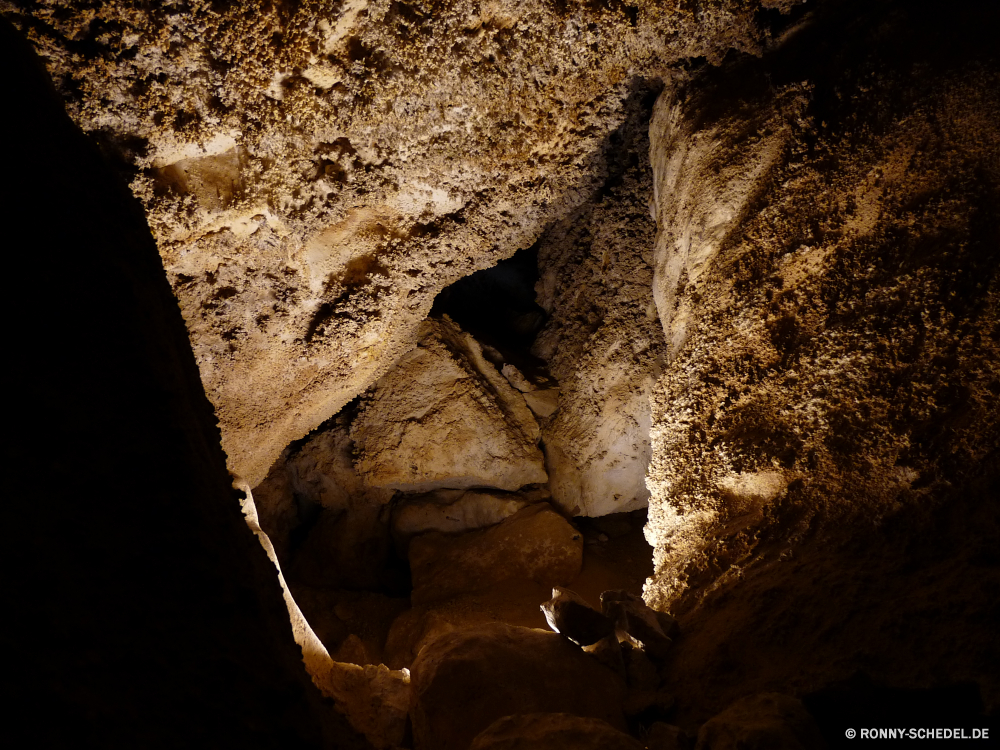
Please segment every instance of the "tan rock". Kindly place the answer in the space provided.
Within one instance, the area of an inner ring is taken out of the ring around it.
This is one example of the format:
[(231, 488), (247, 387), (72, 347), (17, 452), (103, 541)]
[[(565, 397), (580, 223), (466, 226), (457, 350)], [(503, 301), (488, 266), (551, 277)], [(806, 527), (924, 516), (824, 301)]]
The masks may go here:
[(528, 406), (539, 419), (546, 419), (551, 416), (558, 410), (559, 404), (559, 394), (560, 392), (558, 388), (551, 388), (542, 390), (535, 390), (524, 393), (525, 400)]
[(643, 744), (634, 738), (597, 719), (581, 717), (563, 713), (534, 713), (505, 717), (497, 721), (476, 737), (469, 750), (643, 750)]
[(533, 580), (546, 586), (567, 585), (579, 574), (582, 564), (583, 539), (581, 534), (547, 504), (540, 503), (524, 508), (492, 528), (453, 536), (432, 532), (415, 538), (410, 542), (409, 555), (413, 585), (412, 601), (415, 605), (444, 599), (460, 594), (486, 589), (502, 581), (513, 579)]
[(331, 662), (329, 677), (321, 686), (326, 694), (334, 699), (339, 709), (347, 715), (353, 727), (360, 732), (378, 749), (397, 747), (403, 743), (406, 731), (407, 717), (411, 691), (410, 676), (407, 670), (393, 671), (382, 665), (360, 665)]
[(426, 491), (444, 487), (459, 488), (483, 486), (515, 491), (524, 485), (547, 482), (544, 458), (538, 446), (539, 428), (522, 395), (484, 358), (479, 344), (448, 320), (423, 322), (419, 346), (404, 356), (393, 370), (375, 385), (371, 398), (353, 425), (351, 433), (358, 447), (357, 470), (373, 486), (410, 491)]
[(411, 710), (415, 750), (466, 750), (476, 736), (498, 719), (515, 714), (542, 712), (566, 713), (603, 720), (620, 731), (626, 727), (620, 706), (624, 696), (624, 684), (618, 676), (562, 637), (551, 632), (494, 624), (445, 635), (433, 641), (423, 649), (412, 667), (413, 700)]
[(448, 502), (442, 502), (441, 493), (416, 497), (398, 505), (392, 516), (392, 529), (394, 537), (405, 544), (413, 536), (432, 531), (453, 534), (492, 526), (511, 516), (529, 504), (523, 495), (469, 490)]
[[(255, 487), (285, 446), (317, 427), (386, 372), (414, 344), (416, 329), (444, 285), (532, 245), (545, 228), (580, 205), (604, 181), (606, 142), (620, 125), (632, 78), (658, 77), (674, 61), (703, 54), (718, 61), (730, 47), (756, 51), (765, 35), (754, 19), (755, 9), (735, 0), (714, 0), (706, 15), (652, 2), (612, 8), (461, 0), (442, 14), (411, 11), (409, 5), (325, 1), (295, 8), (263, 4), (248, 15), (236, 4), (205, 14), (194, 8), (172, 7), (167, 26), (157, 4), (102, 3), (102, 19), (117, 32), (97, 36), (84, 53), (73, 46), (90, 32), (92, 10), (72, 0), (57, 0), (55, 16), (48, 5), (5, 10), (20, 27), (46, 29), (30, 35), (83, 132), (104, 134), (130, 169), (192, 336), (208, 398), (215, 404), (231, 469)], [(220, 162), (196, 167), (206, 177), (163, 184), (149, 174), (195, 158)], [(238, 147), (237, 176), (228, 179), (232, 151)]]
[(696, 750), (735, 750), (739, 748), (758, 747), (776, 750), (812, 750), (825, 746), (815, 722), (799, 700), (786, 695), (775, 693), (762, 693), (741, 699), (703, 725), (698, 734)]
[(414, 607), (399, 614), (393, 622), (385, 642), (384, 663), (394, 669), (409, 667), (423, 647), (441, 635), (492, 623), (501, 623), (544, 630), (546, 622), (538, 607), (549, 595), (549, 588), (530, 580), (508, 580), (494, 585), (486, 590)]

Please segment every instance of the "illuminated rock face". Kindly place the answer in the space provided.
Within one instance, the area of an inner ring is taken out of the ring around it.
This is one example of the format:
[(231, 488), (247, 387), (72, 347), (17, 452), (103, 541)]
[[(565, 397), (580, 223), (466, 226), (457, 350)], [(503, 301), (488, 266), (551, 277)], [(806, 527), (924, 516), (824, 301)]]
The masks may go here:
[[(230, 468), (253, 485), (280, 557), (309, 502), (321, 513), (287, 570), (321, 602), (332, 586), (383, 587), (393, 541), (387, 525), (407, 512), (401, 493), (463, 493), (453, 516), (410, 511), (421, 533), (412, 565), (428, 599), (497, 583), (467, 562), (499, 559), (514, 510), (551, 525), (514, 541), (561, 538), (565, 569), (579, 569), (579, 543), (563, 517), (519, 505), (545, 498), (565, 514), (602, 515), (651, 503), (647, 533), (657, 559), (645, 600), (680, 617), (685, 636), (661, 656), (679, 716), (693, 726), (743, 694), (780, 688), (803, 694), (861, 669), (898, 685), (925, 686), (940, 679), (973, 681), (993, 708), (1000, 694), (991, 666), (996, 636), (983, 624), (996, 582), (1000, 312), (997, 279), (1000, 90), (989, 14), (830, 1), (780, 43), (768, 34), (769, 11), (795, 2), (471, 2), (332, 2), (213, 4), (105, 3), (98, 9), (56, 0), (28, 11), (2, 7), (36, 45), (76, 121), (128, 175), (145, 209), (220, 426)], [(453, 282), (532, 246), (538, 259), (537, 301), (547, 317), (532, 349), (553, 376), (544, 385), (442, 318), (427, 319), (436, 295)], [(441, 633), (464, 630), (487, 614), (457, 597), (410, 610), (393, 625), (401, 666)], [(205, 552), (212, 544), (231, 518), (193, 527)], [(275, 461), (285, 448), (339, 411), (339, 419)], [(392, 736), (404, 733), (400, 692), (392, 700)], [(510, 565), (532, 562), (531, 544), (519, 544)], [(382, 672), (350, 670), (343, 689)], [(138, 314), (131, 342), (146, 340)]]
[[(969, 675), (996, 697), (997, 682), (982, 672), (977, 655), (993, 638), (960, 615), (994, 574), (973, 561), (984, 552), (977, 528), (997, 529), (989, 498), (997, 480), (1000, 290), (997, 273), (1000, 80), (988, 40), (974, 34), (982, 19), (880, 11), (853, 21), (852, 29), (871, 29), (840, 46), (837, 24), (800, 32), (782, 51), (758, 61), (708, 71), (683, 89), (664, 91), (656, 105), (650, 131), (657, 220), (654, 291), (669, 355), (653, 392), (648, 538), (655, 547), (656, 573), (646, 586), (647, 602), (681, 612), (689, 647), (674, 666), (677, 685), (697, 683), (701, 696), (683, 695), (682, 701), (724, 700), (773, 680), (798, 680), (801, 688), (855, 668), (922, 685), (935, 679), (922, 661), (908, 657), (916, 643), (949, 656), (949, 673)], [(890, 590), (907, 590), (905, 603), (859, 615), (860, 602), (887, 596)], [(941, 618), (966, 631), (966, 643), (954, 650)], [(907, 632), (890, 645), (877, 633)]]
[(417, 327), (442, 287), (534, 243), (548, 225), (567, 216), (605, 181), (607, 137), (623, 122), (623, 103), (645, 78), (657, 78), (677, 60), (703, 55), (717, 61), (730, 48), (756, 52), (767, 40), (767, 25), (756, 20), (760, 7), (791, 6), (792, 2), (720, 0), (694, 5), (635, 0), (631, 3), (456, 1), (444, 4), (379, 0), (175, 4), (105, 3), (96, 11), (89, 4), (65, 0), (26, 11), (5, 8), (41, 53), (76, 122), (131, 174), (184, 314), (207, 393), (216, 409), (231, 470), (256, 487), (285, 446), (319, 425), (377, 379), (416, 342)]
[(414, 492), (424, 492), (444, 488), (490, 487), (513, 491), (530, 484), (542, 484), (547, 481), (538, 426), (522, 395), (484, 357), (479, 343), (448, 320), (422, 323), (418, 346), (404, 356), (394, 368), (373, 387), (350, 431), (357, 449), (356, 469), (370, 486)]

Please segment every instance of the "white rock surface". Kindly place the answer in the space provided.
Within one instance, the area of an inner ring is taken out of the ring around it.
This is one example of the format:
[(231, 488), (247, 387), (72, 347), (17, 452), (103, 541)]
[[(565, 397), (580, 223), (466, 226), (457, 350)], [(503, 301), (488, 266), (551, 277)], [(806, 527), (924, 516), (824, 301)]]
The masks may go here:
[(529, 504), (521, 495), (475, 491), (467, 491), (449, 503), (442, 503), (435, 495), (417, 497), (402, 504), (392, 513), (392, 529), (394, 537), (398, 540), (404, 541), (416, 535), (431, 531), (446, 533), (458, 533), (495, 525)]
[(526, 485), (548, 481), (539, 444), (539, 428), (523, 397), (482, 355), (480, 344), (449, 320), (427, 320), (420, 326), (420, 343), (374, 386), (372, 394), (350, 432), (359, 450), (356, 467), (369, 485), (407, 491), (428, 491), (440, 488), (493, 487), (512, 491)]

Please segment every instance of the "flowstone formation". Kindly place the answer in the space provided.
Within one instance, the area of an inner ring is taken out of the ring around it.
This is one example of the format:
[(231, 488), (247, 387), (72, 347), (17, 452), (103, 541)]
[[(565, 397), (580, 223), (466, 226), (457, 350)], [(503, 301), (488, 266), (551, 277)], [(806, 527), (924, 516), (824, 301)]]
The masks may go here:
[(216, 409), (231, 470), (255, 487), (282, 450), (340, 410), (415, 344), (417, 327), (443, 286), (531, 245), (549, 224), (565, 218), (605, 181), (607, 139), (625, 118), (623, 104), (634, 89), (678, 61), (701, 55), (718, 62), (729, 49), (758, 53), (770, 40), (770, 24), (795, 3), (785, 0), (696, 2), (563, 2), (323, 0), (296, 3), (265, 0), (229, 5), (203, 0), (163, 3), (58, 1), (40, 3), (3, 2), (2, 11), (35, 45), (74, 119), (131, 178), (134, 193), (142, 199), (171, 284), (181, 304), (207, 393)]

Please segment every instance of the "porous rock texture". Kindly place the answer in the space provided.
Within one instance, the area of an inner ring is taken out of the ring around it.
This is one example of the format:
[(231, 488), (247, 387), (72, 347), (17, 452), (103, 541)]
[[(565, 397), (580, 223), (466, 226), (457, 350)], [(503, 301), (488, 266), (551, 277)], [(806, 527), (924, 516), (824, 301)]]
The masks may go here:
[(1000, 698), (996, 672), (982, 666), (997, 657), (997, 640), (987, 624), (999, 575), (986, 538), (996, 534), (1000, 387), (1000, 222), (1000, 70), (987, 28), (996, 28), (996, 8), (972, 4), (943, 17), (931, 5), (828, 6), (778, 50), (758, 61), (735, 61), (662, 93), (650, 129), (658, 228), (654, 289), (668, 348), (667, 364), (653, 391), (651, 501), (646, 536), (655, 547), (656, 572), (645, 588), (647, 602), (679, 612), (686, 637), (669, 672), (684, 706), (710, 710), (745, 692), (780, 684), (804, 691), (862, 669), (879, 679), (915, 687), (948, 680), (978, 682), (988, 707)]
[[(14, 655), (2, 672), (7, 735), (34, 746), (119, 749), (200, 746), (259, 748), (369, 748), (369, 744), (321, 696), (304, 671), (274, 567), (244, 521), (184, 327), (140, 206), (67, 115), (48, 83), (42, 64), (7, 22), (0, 18), (0, 62), (12, 76), (6, 91), (15, 103), (0, 119), (0, 138), (13, 147), (5, 160), (6, 187), (0, 209), (5, 225), (36, 226), (30, 252), (10, 257), (9, 271), (21, 279), (37, 272), (44, 258), (50, 299), (10, 332), (10, 387), (34, 409), (12, 409), (7, 425), (18, 438), (7, 450), (14, 471), (7, 489), (22, 501), (10, 504), (5, 521), (18, 530), (4, 545), (6, 619), (1, 636), (4, 652)], [(18, 307), (39, 301), (27, 287), (18, 288), (9, 301)], [(55, 222), (43, 196), (70, 196)], [(46, 440), (62, 442), (63, 448), (40, 449)], [(80, 190), (79, 175), (87, 175), (87, 189)]]
[(648, 203), (652, 192), (652, 173), (649, 163), (648, 123), (659, 86), (652, 83), (636, 87), (624, 106), (626, 118), (609, 139), (609, 174), (601, 189), (572, 213), (549, 228), (538, 242), (538, 301), (550, 317), (531, 348), (559, 382), (558, 411), (541, 424), (552, 500), (570, 515), (600, 516), (645, 507), (649, 498), (644, 476), (652, 453), (650, 441), (650, 394), (663, 353), (663, 336), (652, 297), (652, 252), (655, 230)]
[(125, 0), (98, 4), (77, 0), (31, 3), (6, 0), (0, 9), (34, 43), (74, 119), (128, 175), (143, 204), (186, 321), (205, 387), (217, 413), (231, 470), (256, 487), (286, 445), (318, 426), (383, 374), (416, 343), (417, 327), (443, 286), (535, 242), (547, 226), (566, 217), (605, 181), (609, 135), (625, 120), (623, 101), (674, 62), (699, 55), (718, 62), (730, 48), (756, 53), (769, 43), (771, 17), (760, 11), (797, 5), (791, 0), (609, 3), (461, 0), (446, 3), (345, 0), (144, 3)]

